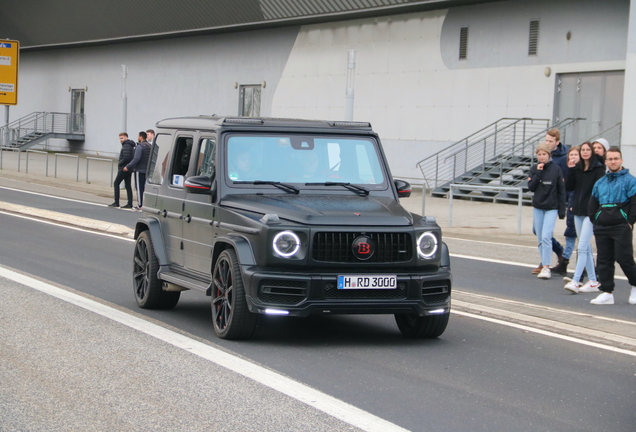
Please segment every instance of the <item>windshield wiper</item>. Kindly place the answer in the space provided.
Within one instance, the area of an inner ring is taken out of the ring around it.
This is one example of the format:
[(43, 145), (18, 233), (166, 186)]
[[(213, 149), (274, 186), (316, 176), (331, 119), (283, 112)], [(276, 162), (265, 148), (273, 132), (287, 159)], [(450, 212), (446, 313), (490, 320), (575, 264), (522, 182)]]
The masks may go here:
[(272, 185), (288, 192), (296, 194), (300, 193), (299, 189), (293, 186), (288, 184), (275, 181), (265, 181), (258, 180), (254, 181), (234, 181), (233, 184), (243, 184), (266, 185)]
[(305, 183), (306, 186), (341, 186), (358, 193), (362, 196), (366, 196), (369, 195), (369, 190), (363, 187), (357, 186), (352, 184), (348, 182), (325, 182), (323, 183)]

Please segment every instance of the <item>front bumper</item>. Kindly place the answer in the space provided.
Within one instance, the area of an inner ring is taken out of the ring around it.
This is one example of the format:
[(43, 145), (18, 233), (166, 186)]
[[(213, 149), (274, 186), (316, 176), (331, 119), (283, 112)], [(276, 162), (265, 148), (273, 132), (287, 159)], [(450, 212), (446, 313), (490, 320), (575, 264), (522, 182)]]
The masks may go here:
[(449, 267), (441, 267), (435, 272), (420, 273), (381, 271), (387, 274), (397, 274), (397, 289), (353, 289), (341, 290), (337, 289), (337, 276), (351, 272), (298, 273), (265, 271), (248, 267), (243, 267), (243, 276), (249, 310), (254, 313), (278, 313), (291, 316), (308, 316), (312, 314), (382, 314), (411, 313), (420, 316), (449, 312), (452, 283), (452, 277)]

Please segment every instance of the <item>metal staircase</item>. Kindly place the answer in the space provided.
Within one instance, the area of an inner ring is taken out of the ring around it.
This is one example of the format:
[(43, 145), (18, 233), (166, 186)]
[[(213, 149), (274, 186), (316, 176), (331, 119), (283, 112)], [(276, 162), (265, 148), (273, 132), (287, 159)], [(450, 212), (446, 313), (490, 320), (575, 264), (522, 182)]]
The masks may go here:
[[(553, 125), (546, 119), (521, 118), (517, 119), (503, 118), (441, 151), (417, 163), (424, 177), (426, 187), (433, 196), (447, 197), (451, 184), (460, 184), (465, 187), (457, 187), (452, 196), (476, 200), (499, 202), (517, 202), (519, 198), (519, 187), (522, 191), (522, 199), (526, 204), (531, 202), (532, 194), (528, 192), (526, 185), (528, 170), (535, 160), (534, 149), (537, 144), (544, 139), (547, 130), (554, 127), (558, 128), (562, 135), (561, 141), (565, 142), (568, 128), (584, 118), (567, 118)], [(496, 190), (496, 187), (507, 188), (506, 190)], [(480, 187), (489, 185), (492, 189)], [(516, 192), (510, 188), (517, 188)]]
[(76, 114), (52, 112), (34, 112), (10, 123), (8, 126), (4, 126), (0, 128), (0, 146), (4, 149), (14, 149), (22, 151), (41, 143), (48, 139), (54, 138), (75, 141), (85, 141), (84, 129), (85, 119), (84, 114)]

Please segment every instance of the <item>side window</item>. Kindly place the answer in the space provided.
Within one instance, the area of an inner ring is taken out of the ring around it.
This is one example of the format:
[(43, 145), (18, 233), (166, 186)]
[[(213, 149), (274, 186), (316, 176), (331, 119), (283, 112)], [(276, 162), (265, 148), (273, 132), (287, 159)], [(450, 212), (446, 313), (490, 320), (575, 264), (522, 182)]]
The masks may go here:
[(158, 134), (154, 140), (151, 152), (151, 156), (148, 169), (147, 178), (148, 183), (157, 184), (161, 184), (166, 174), (169, 152), (171, 145), (171, 136), (166, 134)]
[(184, 182), (184, 176), (187, 174), (193, 145), (193, 137), (178, 137), (174, 146), (174, 154), (172, 162), (172, 167), (170, 179), (171, 185), (178, 186), (183, 186)]
[(199, 150), (199, 154), (198, 154), (196, 175), (201, 175), (213, 178), (215, 173), (215, 142), (214, 138), (203, 138), (200, 143)]

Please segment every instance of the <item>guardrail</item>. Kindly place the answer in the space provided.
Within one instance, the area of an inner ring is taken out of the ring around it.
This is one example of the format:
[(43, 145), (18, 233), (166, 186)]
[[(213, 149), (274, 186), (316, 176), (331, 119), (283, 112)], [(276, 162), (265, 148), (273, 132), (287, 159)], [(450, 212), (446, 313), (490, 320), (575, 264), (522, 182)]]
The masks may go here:
[(523, 188), (521, 187), (488, 186), (480, 185), (454, 184), (450, 184), (448, 196), (449, 202), (449, 227), (452, 228), (453, 212), (453, 191), (458, 188), (465, 189), (479, 190), (502, 191), (510, 190), (518, 192), (518, 219), (517, 234), (520, 235), (522, 226), (522, 213), (523, 205), (522, 200)]
[[(26, 172), (28, 175), (29, 169), (29, 153), (33, 153), (44, 154), (46, 155), (46, 161), (45, 176), (48, 177), (48, 159), (49, 153), (44, 151), (33, 150), (27, 149), (26, 152)], [(18, 163), (18, 172), (20, 172), (20, 161)], [(18, 158), (20, 159), (20, 152), (18, 152)]]

